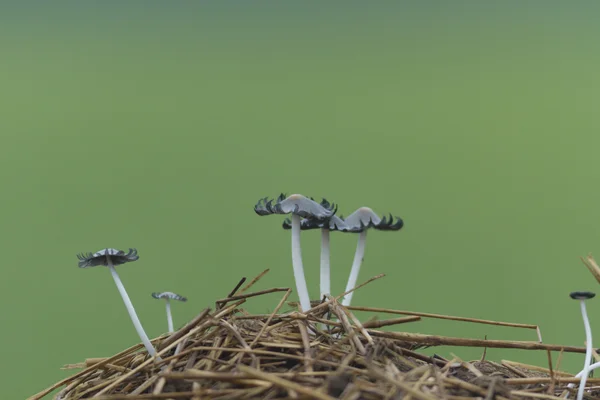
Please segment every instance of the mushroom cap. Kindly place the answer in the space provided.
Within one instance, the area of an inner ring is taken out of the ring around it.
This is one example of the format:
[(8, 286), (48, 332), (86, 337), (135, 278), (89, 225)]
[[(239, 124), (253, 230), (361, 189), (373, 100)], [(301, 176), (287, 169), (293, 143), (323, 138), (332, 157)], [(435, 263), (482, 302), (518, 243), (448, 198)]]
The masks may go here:
[(258, 201), (254, 208), (255, 212), (261, 216), (276, 214), (293, 214), (298, 215), (304, 218), (323, 220), (328, 218), (335, 214), (336, 210), (335, 204), (331, 203), (324, 199), (320, 204), (311, 199), (299, 194), (294, 194), (287, 197), (282, 193), (277, 199), (273, 199), (263, 198)]
[(380, 218), (370, 207), (361, 207), (344, 219), (349, 231), (352, 232), (362, 232), (367, 229), (372, 228), (379, 230), (395, 231), (400, 230), (404, 225), (404, 221), (397, 216), (395, 222), (393, 217), (390, 213), (388, 217)]
[(588, 300), (592, 298), (596, 295), (594, 292), (584, 291), (576, 291), (570, 293), (570, 297), (573, 299), (578, 300)]
[(136, 249), (129, 248), (128, 254), (121, 250), (111, 248), (107, 248), (94, 253), (81, 253), (77, 255), (79, 260), (78, 265), (81, 268), (85, 268), (99, 266), (108, 266), (107, 260), (107, 256), (109, 256), (114, 266), (120, 265), (129, 262), (135, 261), (139, 259)]
[[(301, 230), (323, 229), (323, 228), (327, 229), (331, 231), (348, 231), (349, 229), (344, 220), (337, 216), (333, 215), (329, 218), (324, 220), (308, 219), (303, 219), (301, 222)], [(291, 221), (286, 218), (282, 225), (283, 229), (287, 230), (291, 229)]]
[(151, 296), (156, 299), (170, 299), (185, 302), (187, 301), (187, 298), (172, 292), (152, 292)]

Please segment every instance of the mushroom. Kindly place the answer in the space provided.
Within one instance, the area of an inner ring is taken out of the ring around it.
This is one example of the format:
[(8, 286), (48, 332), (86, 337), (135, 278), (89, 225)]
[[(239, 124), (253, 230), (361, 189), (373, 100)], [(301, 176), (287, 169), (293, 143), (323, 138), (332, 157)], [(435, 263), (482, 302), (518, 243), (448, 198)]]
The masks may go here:
[[(321, 229), (321, 243), (320, 266), (320, 296), (321, 300), (325, 295), (331, 295), (330, 260), (330, 231), (347, 230), (347, 226), (343, 220), (335, 215), (332, 215), (329, 219), (323, 220), (303, 219), (301, 222), (301, 230)], [(285, 219), (283, 223), (283, 228), (287, 230), (291, 229), (291, 222), (289, 219)], [(324, 199), (321, 203), (324, 207), (328, 207), (329, 203)]]
[(155, 356), (156, 352), (143, 328), (130, 299), (117, 273), (115, 266), (135, 261), (139, 259), (136, 249), (129, 249), (129, 253), (113, 248), (107, 248), (94, 253), (82, 253), (77, 255), (79, 260), (78, 265), (81, 268), (86, 268), (98, 266), (106, 266), (109, 268), (116, 285), (119, 291), (135, 328), (141, 340), (150, 356)]
[(171, 311), (170, 300), (175, 300), (185, 302), (187, 301), (187, 298), (172, 292), (155, 292), (150, 295), (156, 299), (165, 299), (166, 303), (166, 311), (168, 323), (168, 330), (170, 334), (174, 331), (173, 324), (173, 320)]
[(327, 203), (330, 207), (326, 207), (300, 194), (293, 194), (286, 198), (283, 193), (275, 200), (266, 198), (260, 199), (254, 207), (254, 211), (261, 216), (276, 214), (291, 214), (292, 260), (295, 281), (302, 311), (308, 311), (311, 307), (310, 300), (303, 269), (300, 238), (301, 228), (301, 218), (309, 218), (315, 220), (324, 220), (331, 217), (335, 212), (335, 205)]
[(590, 371), (590, 366), (592, 354), (592, 336), (591, 329), (586, 309), (585, 301), (594, 298), (596, 293), (581, 291), (580, 291), (570, 293), (570, 297), (575, 300), (580, 300), (581, 311), (583, 319), (586, 336), (586, 352), (584, 364), (584, 369), (576, 376), (581, 377), (577, 396), (577, 400), (582, 400), (588, 375)]
[[(347, 284), (345, 292), (349, 291), (355, 287), (363, 258), (364, 256), (367, 232), (369, 228), (385, 231), (396, 231), (401, 229), (404, 224), (403, 220), (396, 216), (396, 222), (391, 214), (387, 217), (380, 218), (371, 208), (365, 207), (361, 207), (344, 219), (348, 228), (348, 232), (360, 233), (350, 274)], [(341, 304), (349, 307), (354, 292), (346, 294)]]

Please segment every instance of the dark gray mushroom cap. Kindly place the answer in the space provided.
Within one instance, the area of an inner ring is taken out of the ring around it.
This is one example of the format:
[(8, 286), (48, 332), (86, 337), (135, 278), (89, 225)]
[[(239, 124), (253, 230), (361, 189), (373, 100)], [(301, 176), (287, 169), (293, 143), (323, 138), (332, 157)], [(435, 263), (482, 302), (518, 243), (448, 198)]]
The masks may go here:
[(282, 193), (276, 200), (265, 198), (258, 201), (254, 208), (255, 212), (261, 216), (276, 214), (295, 214), (305, 218), (321, 220), (331, 217), (336, 212), (335, 204), (329, 202), (324, 199), (321, 204), (302, 195), (294, 194), (286, 198)]
[[(339, 217), (334, 215), (329, 218), (324, 220), (308, 219), (303, 219), (301, 222), (301, 230), (323, 229), (323, 228), (327, 229), (331, 231), (345, 231), (349, 230), (349, 229), (345, 222)], [(287, 230), (291, 229), (291, 221), (286, 218), (282, 225), (283, 229)]]
[(370, 207), (361, 207), (344, 219), (349, 231), (352, 232), (361, 232), (367, 229), (372, 228), (379, 230), (395, 231), (399, 230), (403, 227), (404, 223), (402, 219), (397, 216), (395, 221), (394, 218), (391, 214), (387, 217), (380, 218)]
[(94, 253), (81, 253), (77, 255), (79, 260), (78, 265), (81, 268), (85, 268), (99, 266), (108, 266), (107, 256), (109, 256), (113, 265), (115, 266), (134, 261), (139, 259), (136, 249), (129, 248), (128, 254), (121, 250), (111, 248), (107, 248)]
[(570, 297), (573, 299), (578, 300), (588, 300), (592, 298), (596, 295), (594, 292), (584, 291), (576, 291), (570, 293)]
[(151, 294), (152, 297), (156, 299), (167, 299), (176, 300), (184, 302), (188, 301), (187, 300), (187, 298), (172, 292), (155, 292)]

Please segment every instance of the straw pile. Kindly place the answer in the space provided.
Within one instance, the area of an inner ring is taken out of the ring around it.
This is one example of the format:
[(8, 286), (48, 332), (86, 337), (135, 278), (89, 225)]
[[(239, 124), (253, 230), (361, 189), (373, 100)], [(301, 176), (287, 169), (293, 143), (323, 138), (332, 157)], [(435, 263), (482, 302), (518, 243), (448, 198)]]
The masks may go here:
[[(574, 390), (566, 388), (568, 383), (580, 381), (572, 375), (552, 368), (551, 351), (568, 352), (586, 353), (584, 348), (542, 344), (538, 326), (517, 324), (438, 315), (356, 307), (345, 308), (336, 301), (342, 296), (325, 298), (306, 313), (280, 311), (289, 307), (290, 288), (277, 288), (244, 294), (264, 273), (240, 290), (243, 281), (225, 298), (217, 301), (214, 309), (206, 309), (178, 331), (152, 340), (160, 359), (149, 358), (141, 343), (109, 358), (91, 359), (65, 368), (84, 368), (79, 372), (29, 399), (39, 400), (58, 388), (63, 389), (53, 398), (64, 400), (89, 399), (242, 399), (417, 399), (421, 400), (479, 398), (492, 399), (556, 399)], [(469, 339), (406, 333), (385, 331), (378, 328), (417, 321), (423, 317), (440, 318), (537, 330), (539, 341), (508, 341)], [(548, 368), (532, 366), (509, 361), (498, 363), (482, 360), (466, 362), (453, 355), (452, 359), (420, 354), (417, 349), (436, 345), (446, 345), (547, 350), (549, 362)], [(247, 300), (279, 291), (283, 294), (272, 314), (250, 315), (241, 307)], [(353, 315), (352, 310), (361, 310), (403, 314), (410, 316), (383, 320), (372, 319), (362, 323)], [(588, 386), (598, 386), (600, 379), (587, 379)]]

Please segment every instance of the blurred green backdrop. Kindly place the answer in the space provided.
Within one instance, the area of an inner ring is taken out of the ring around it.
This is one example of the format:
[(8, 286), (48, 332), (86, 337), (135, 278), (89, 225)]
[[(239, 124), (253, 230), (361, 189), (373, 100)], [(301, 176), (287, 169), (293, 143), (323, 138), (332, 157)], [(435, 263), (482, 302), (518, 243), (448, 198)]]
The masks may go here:
[[(0, 14), (0, 107), (1, 236), (4, 249), (1, 324), (3, 399), (25, 398), (73, 372), (58, 369), (64, 364), (114, 354), (139, 340), (107, 269), (78, 270), (75, 253), (110, 247), (137, 247), (142, 258), (118, 271), (151, 338), (165, 332), (164, 305), (149, 297), (152, 291), (172, 290), (190, 297), (187, 304), (173, 306), (177, 326), (182, 324), (230, 290), (241, 276), (253, 276), (269, 266), (271, 273), (256, 287), (293, 286), (289, 232), (281, 231), (281, 217), (257, 217), (251, 208), (260, 197), (295, 192), (336, 201), (345, 216), (361, 205), (404, 217), (406, 227), (399, 233), (374, 232), (370, 236), (359, 282), (384, 271), (388, 275), (354, 295), (354, 304), (540, 324), (546, 342), (582, 346), (584, 335), (578, 305), (567, 297), (571, 290), (598, 288), (577, 256), (600, 250), (597, 223), (600, 219), (597, 150), (599, 145), (598, 2), (358, 2), (212, 2), (105, 1), (3, 4)], [(534, 340), (533, 332), (444, 321), (424, 321), (404, 326), (408, 331), (480, 338)], [(335, 292), (343, 290), (354, 252), (356, 235), (332, 235), (332, 262)], [(318, 294), (319, 233), (303, 235), (304, 261), (313, 298)], [(545, 353), (491, 349), (487, 357), (545, 364)], [(430, 349), (447, 357), (451, 351), (466, 359), (480, 357), (481, 349)], [(279, 296), (246, 304), (254, 312), (272, 310)], [(562, 367), (576, 372), (584, 356), (565, 356)], [(589, 304), (593, 328), (600, 329), (597, 302)]]

